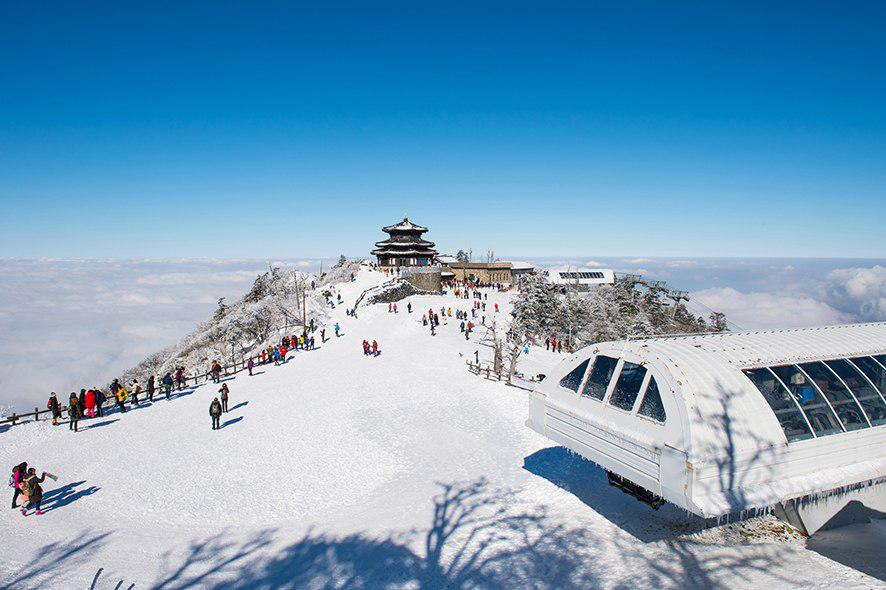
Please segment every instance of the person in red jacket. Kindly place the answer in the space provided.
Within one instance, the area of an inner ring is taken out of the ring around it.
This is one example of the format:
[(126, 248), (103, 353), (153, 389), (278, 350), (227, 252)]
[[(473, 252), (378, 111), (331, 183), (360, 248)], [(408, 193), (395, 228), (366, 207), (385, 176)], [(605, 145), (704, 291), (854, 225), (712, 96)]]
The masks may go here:
[(88, 389), (85, 395), (85, 405), (87, 414), (91, 418), (95, 418), (95, 407), (96, 403), (95, 394), (94, 390)]
[(376, 357), (379, 355), (378, 346), (377, 340), (373, 340), (372, 345), (372, 355)]

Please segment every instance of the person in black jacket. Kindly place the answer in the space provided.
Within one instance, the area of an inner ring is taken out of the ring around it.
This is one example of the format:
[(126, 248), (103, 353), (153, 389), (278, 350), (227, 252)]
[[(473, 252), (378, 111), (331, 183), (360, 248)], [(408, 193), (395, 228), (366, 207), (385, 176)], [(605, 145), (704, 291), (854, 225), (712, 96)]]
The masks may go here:
[(151, 403), (153, 401), (153, 397), (155, 389), (155, 377), (152, 375), (148, 377), (147, 388), (148, 399)]
[(211, 404), (209, 409), (209, 413), (211, 417), (212, 421), (212, 429), (215, 430), (220, 429), (220, 417), (222, 413), (222, 406), (217, 396)]
[(40, 508), (42, 500), (43, 490), (40, 484), (45, 481), (46, 474), (45, 471), (39, 479), (36, 475), (35, 468), (31, 467), (28, 470), (22, 485), (27, 496), (27, 503), (22, 506), (22, 515), (27, 517), (27, 510), (33, 506), (35, 509), (35, 514), (41, 515), (44, 513)]
[(97, 387), (93, 387), (95, 398), (95, 404), (96, 416), (100, 417), (104, 417), (103, 410), (103, 404), (106, 400), (106, 395)]
[(50, 397), (48, 401), (47, 408), (51, 411), (52, 415), (52, 424), (57, 425), (58, 421), (62, 416), (60, 407), (55, 392), (52, 392)]

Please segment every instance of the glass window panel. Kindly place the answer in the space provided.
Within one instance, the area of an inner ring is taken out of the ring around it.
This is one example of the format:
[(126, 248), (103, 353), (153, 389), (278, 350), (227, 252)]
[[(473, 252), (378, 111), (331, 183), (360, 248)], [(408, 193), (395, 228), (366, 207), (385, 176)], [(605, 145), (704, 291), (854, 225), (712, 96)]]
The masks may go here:
[(769, 370), (764, 368), (743, 371), (757, 388), (771, 408), (779, 422), (788, 441), (800, 440), (812, 438), (812, 434), (807, 423), (790, 394), (779, 382)]
[(666, 414), (662, 402), (659, 390), (655, 378), (651, 377), (645, 394), (639, 409), (639, 415), (645, 416), (662, 423), (666, 422)]
[(840, 359), (825, 362), (829, 367), (834, 370), (853, 393), (873, 426), (886, 423), (886, 405), (876, 389), (875, 390), (857, 368), (845, 359)]
[(617, 365), (617, 359), (606, 356), (597, 356), (595, 360), (593, 368), (582, 390), (582, 395), (600, 400), (604, 398), (610, 381)]
[(621, 371), (614, 390), (610, 400), (610, 404), (618, 408), (629, 411), (633, 409), (633, 406), (640, 391), (641, 386), (646, 373), (645, 367), (636, 364), (625, 362), (622, 367)]
[(829, 401), (847, 431), (869, 427), (868, 423), (859, 405), (851, 394), (835, 375), (821, 362), (812, 362), (799, 365), (811, 378)]
[(560, 382), (560, 386), (571, 390), (577, 392), (585, 372), (589, 363), (589, 360), (585, 360), (564, 377)]
[(886, 394), (886, 370), (871, 357), (859, 357), (850, 359), (873, 383), (881, 394)]
[(886, 368), (886, 355), (876, 355), (874, 358), (882, 365)]
[(788, 388), (806, 415), (816, 435), (821, 436), (842, 432), (843, 430), (838, 420), (819, 391), (811, 384), (807, 378), (796, 366), (789, 365), (771, 367), (772, 370)]

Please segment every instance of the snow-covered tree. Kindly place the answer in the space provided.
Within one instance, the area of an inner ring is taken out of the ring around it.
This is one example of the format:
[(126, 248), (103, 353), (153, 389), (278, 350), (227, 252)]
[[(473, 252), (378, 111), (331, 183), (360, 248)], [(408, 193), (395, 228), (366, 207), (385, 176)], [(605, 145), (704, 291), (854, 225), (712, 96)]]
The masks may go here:
[[(514, 327), (525, 332), (529, 338), (537, 342), (553, 336), (577, 347), (592, 342), (646, 336), (679, 333), (691, 333), (725, 329), (726, 323), (724, 314), (711, 315), (709, 327), (704, 318), (693, 315), (664, 284), (648, 284), (620, 277), (613, 285), (600, 285), (587, 292), (577, 292), (568, 288), (564, 294), (540, 276), (528, 276), (514, 305)], [(676, 303), (669, 304), (668, 299), (677, 299)]]
[(470, 257), (469, 256), (465, 251), (460, 249), (457, 253), (456, 255), (456, 259), (460, 262), (468, 262)]

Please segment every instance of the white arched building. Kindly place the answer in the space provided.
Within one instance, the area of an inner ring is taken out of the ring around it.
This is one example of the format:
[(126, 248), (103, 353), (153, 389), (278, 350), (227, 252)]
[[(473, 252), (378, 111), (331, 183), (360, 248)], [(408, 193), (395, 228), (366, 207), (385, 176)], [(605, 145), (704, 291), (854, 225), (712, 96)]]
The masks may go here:
[(716, 517), (766, 507), (812, 534), (852, 500), (879, 511), (886, 511), (886, 322), (801, 329), (649, 338), (592, 345), (571, 355), (531, 394), (528, 426), (600, 465), (610, 473), (610, 482), (650, 503), (668, 501), (703, 517)]

